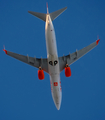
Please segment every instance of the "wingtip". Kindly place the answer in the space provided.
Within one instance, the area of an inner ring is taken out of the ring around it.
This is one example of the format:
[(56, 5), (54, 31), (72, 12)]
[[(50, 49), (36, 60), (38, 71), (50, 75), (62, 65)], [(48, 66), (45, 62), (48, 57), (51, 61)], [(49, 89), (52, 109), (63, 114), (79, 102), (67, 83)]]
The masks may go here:
[(64, 8), (67, 9), (67, 6)]
[(96, 41), (97, 46), (100, 40), (99, 38), (97, 41), (96, 39)]
[(5, 53), (6, 54), (7, 54), (7, 50), (3, 49), (3, 50)]
[(28, 10), (28, 13), (32, 13), (33, 11)]
[(5, 50), (5, 45), (3, 50), (7, 55), (7, 50)]

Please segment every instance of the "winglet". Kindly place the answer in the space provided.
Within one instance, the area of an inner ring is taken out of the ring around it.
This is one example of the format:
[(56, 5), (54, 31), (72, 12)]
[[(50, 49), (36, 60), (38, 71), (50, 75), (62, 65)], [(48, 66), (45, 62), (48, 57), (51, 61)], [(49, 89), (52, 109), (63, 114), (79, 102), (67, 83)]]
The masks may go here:
[(100, 40), (99, 38), (97, 41), (96, 39), (96, 44), (97, 46)]
[(6, 54), (7, 54), (7, 50), (5, 50), (5, 45), (3, 50), (5, 53)]

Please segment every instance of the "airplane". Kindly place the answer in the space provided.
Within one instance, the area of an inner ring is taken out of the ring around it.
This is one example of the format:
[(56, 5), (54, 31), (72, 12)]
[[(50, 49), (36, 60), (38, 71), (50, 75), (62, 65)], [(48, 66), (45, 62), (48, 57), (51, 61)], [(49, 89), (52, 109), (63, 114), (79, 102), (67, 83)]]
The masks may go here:
[(63, 70), (65, 70), (65, 75), (66, 77), (70, 77), (71, 76), (71, 72), (70, 65), (76, 61), (99, 44), (100, 39), (97, 39), (96, 41), (80, 50), (77, 51), (73, 53), (66, 55), (67, 56), (58, 57), (56, 41), (56, 38), (54, 28), (52, 21), (56, 19), (59, 15), (67, 9), (67, 7), (65, 7), (61, 9), (51, 13), (49, 13), (48, 7), (48, 3), (47, 6), (47, 13), (40, 13), (31, 11), (27, 11), (31, 14), (44, 21), (45, 21), (45, 36), (46, 40), (47, 54), (47, 58), (39, 58), (26, 56), (15, 53), (8, 51), (4, 48), (3, 51), (8, 55), (12, 57), (28, 64), (34, 67), (38, 68), (38, 76), (39, 80), (43, 80), (44, 78), (44, 71), (48, 73), (50, 77), (51, 91), (53, 100), (58, 111), (60, 109), (62, 96), (62, 92), (60, 76), (60, 72)]

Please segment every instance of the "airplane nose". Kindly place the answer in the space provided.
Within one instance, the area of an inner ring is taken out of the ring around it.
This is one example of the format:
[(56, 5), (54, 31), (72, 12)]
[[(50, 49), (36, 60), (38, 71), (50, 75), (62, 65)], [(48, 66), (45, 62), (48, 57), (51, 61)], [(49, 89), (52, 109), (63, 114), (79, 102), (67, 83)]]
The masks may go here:
[(60, 110), (60, 104), (58, 103), (56, 103), (56, 106), (57, 110)]
[(54, 98), (54, 101), (55, 105), (58, 111), (59, 109), (60, 111), (61, 101), (61, 92), (60, 95), (56, 96), (54, 96), (53, 100)]

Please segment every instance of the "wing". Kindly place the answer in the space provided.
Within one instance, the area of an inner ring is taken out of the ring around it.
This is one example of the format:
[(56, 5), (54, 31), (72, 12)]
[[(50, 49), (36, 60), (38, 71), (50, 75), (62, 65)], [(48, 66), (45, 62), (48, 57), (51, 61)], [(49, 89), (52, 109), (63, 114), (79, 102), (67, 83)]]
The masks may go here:
[(26, 63), (37, 68), (41, 67), (44, 71), (48, 73), (48, 66), (47, 59), (42, 59), (30, 57), (28, 55), (26, 56), (15, 53), (8, 51), (4, 49), (2, 50), (5, 51), (6, 54), (14, 58)]
[(73, 53), (66, 56), (60, 57), (59, 57), (60, 71), (61, 71), (65, 68), (66, 64), (70, 65), (76, 61), (80, 58), (91, 50), (99, 44), (97, 43), (101, 40), (99, 38), (98, 40), (94, 42), (86, 47), (85, 47), (82, 49)]

